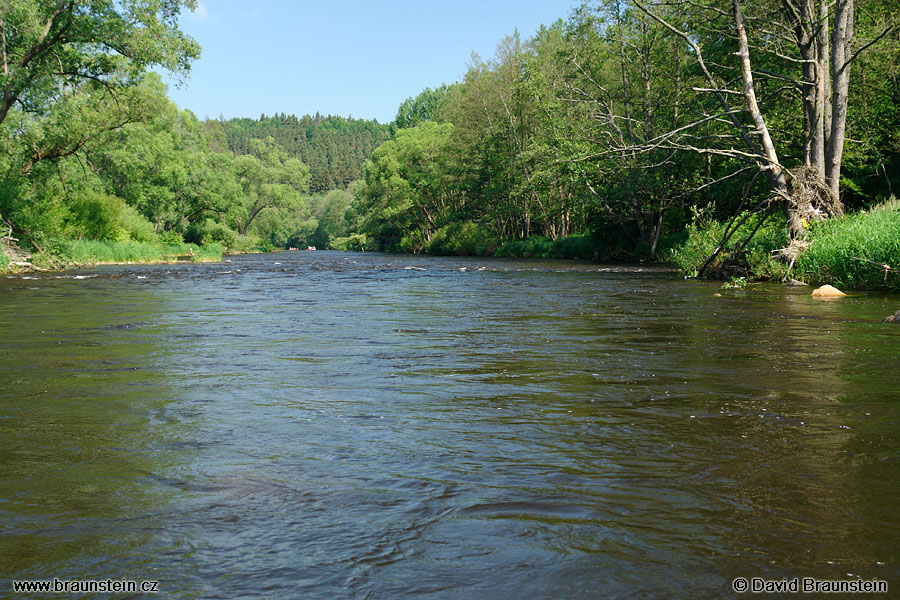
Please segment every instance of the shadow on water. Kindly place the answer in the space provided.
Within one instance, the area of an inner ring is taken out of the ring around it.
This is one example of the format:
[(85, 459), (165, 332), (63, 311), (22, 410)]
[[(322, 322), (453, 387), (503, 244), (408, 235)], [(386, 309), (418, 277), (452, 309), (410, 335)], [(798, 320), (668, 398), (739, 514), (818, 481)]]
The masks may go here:
[(899, 298), (865, 293), (823, 304), (804, 291), (766, 284), (714, 298), (715, 286), (682, 280), (671, 271), (552, 261), (433, 258), (321, 252), (236, 257), (233, 264), (95, 268), (74, 276), (0, 280), (0, 421), (0, 503), (3, 576), (160, 579), (163, 591), (175, 597), (351, 597), (716, 598), (730, 595), (735, 576), (898, 579), (896, 498), (900, 473), (896, 368), (900, 363), (900, 331), (878, 323)]

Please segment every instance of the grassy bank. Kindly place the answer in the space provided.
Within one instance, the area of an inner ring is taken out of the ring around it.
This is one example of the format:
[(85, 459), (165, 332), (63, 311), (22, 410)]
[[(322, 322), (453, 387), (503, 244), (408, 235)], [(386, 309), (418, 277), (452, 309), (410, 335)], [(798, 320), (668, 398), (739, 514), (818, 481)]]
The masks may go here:
[(201, 246), (186, 243), (140, 242), (131, 241), (53, 240), (42, 247), (43, 251), (35, 253), (31, 259), (31, 265), (38, 270), (56, 270), (71, 266), (82, 266), (102, 264), (141, 263), (158, 263), (187, 261), (194, 262), (220, 262), (225, 247), (217, 243), (211, 243)]
[(811, 229), (809, 237), (810, 246), (796, 262), (795, 277), (814, 284), (830, 284), (842, 289), (900, 291), (900, 202), (893, 200), (866, 212), (857, 213), (840, 219), (833, 219), (817, 224)]
[[(749, 280), (778, 280), (791, 277), (816, 285), (829, 284), (842, 289), (900, 291), (900, 202), (894, 199), (869, 210), (811, 225), (807, 248), (796, 262), (793, 271), (788, 272), (788, 264), (773, 257), (774, 252), (788, 245), (787, 227), (783, 216), (773, 215), (760, 224), (760, 216), (750, 216), (736, 231), (717, 258), (711, 262), (703, 273), (704, 277), (723, 279), (745, 277)], [(663, 258), (674, 263), (689, 276), (697, 276), (705, 261), (717, 248), (723, 237), (726, 224), (701, 217), (688, 227), (686, 239), (672, 248)], [(755, 234), (746, 241), (755, 228)]]

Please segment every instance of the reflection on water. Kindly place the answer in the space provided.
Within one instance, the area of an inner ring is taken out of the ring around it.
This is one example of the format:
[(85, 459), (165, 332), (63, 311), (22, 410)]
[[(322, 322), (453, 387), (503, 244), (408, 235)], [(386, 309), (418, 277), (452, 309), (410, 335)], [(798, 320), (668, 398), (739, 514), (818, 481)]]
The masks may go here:
[(237, 257), (232, 264), (96, 268), (75, 274), (0, 279), (0, 577), (10, 578), (158, 579), (166, 597), (354, 597), (713, 598), (731, 595), (730, 581), (738, 576), (884, 579), (900, 587), (895, 499), (900, 487), (899, 328), (877, 322), (900, 306), (900, 298), (865, 293), (835, 302), (814, 301), (803, 290), (761, 285), (717, 299), (712, 285), (682, 280), (664, 269), (607, 267), (586, 263), (431, 258), (321, 252)]

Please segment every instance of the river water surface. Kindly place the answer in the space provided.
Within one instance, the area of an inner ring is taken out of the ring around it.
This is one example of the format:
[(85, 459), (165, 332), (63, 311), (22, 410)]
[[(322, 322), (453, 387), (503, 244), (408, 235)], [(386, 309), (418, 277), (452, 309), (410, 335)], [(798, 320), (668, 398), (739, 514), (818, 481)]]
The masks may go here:
[(895, 598), (900, 590), (900, 327), (877, 322), (900, 307), (900, 296), (861, 293), (838, 301), (814, 301), (806, 289), (763, 284), (715, 298), (716, 285), (683, 280), (671, 270), (554, 261), (512, 261), (315, 252), (236, 256), (231, 264), (108, 266), (67, 273), (0, 277), (0, 597), (12, 597), (11, 579), (156, 579), (165, 598), (730, 598), (735, 577), (885, 580)]

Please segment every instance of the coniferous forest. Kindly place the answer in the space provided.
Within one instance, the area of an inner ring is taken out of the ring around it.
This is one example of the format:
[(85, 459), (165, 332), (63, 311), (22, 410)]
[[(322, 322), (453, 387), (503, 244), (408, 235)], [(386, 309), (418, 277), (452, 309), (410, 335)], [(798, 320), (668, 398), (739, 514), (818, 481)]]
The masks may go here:
[(425, 90), (401, 103), (394, 123), (318, 115), (202, 120), (172, 104), (152, 67), (186, 75), (200, 48), (177, 28), (177, 12), (191, 2), (62, 2), (15, 0), (4, 5), (0, 121), (0, 208), (6, 237), (34, 255), (35, 265), (60, 266), (68, 261), (113, 260), (125, 246), (194, 245), (232, 252), (305, 246), (420, 253), (672, 261), (691, 275), (753, 279), (794, 277), (860, 288), (900, 287), (900, 208), (895, 197), (900, 180), (900, 20), (895, 3), (885, 0), (735, 0), (723, 2), (608, 0), (586, 3), (527, 37), (517, 32), (500, 40), (494, 57), (472, 57), (462, 81)]

